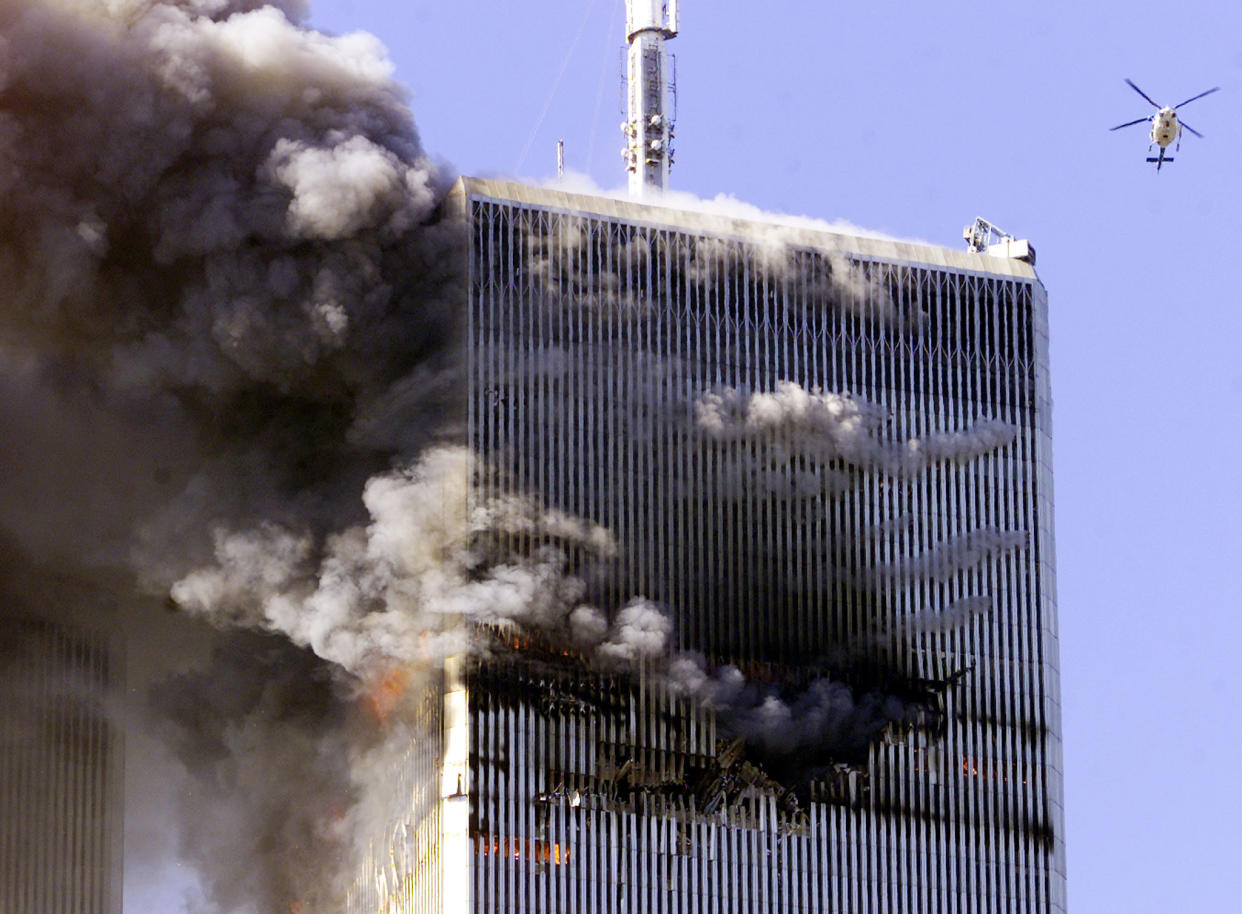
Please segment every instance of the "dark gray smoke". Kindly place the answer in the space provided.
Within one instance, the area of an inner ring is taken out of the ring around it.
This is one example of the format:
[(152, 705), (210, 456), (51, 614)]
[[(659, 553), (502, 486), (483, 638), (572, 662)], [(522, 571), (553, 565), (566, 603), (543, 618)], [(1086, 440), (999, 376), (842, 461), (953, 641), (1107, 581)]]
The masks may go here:
[[(350, 775), (351, 755), (368, 744), (368, 729), (353, 720), (328, 667), (310, 653), (294, 649), (287, 641), (271, 636), (236, 634), (220, 645), (205, 666), (164, 681), (153, 699), (163, 741), (191, 775), (196, 788), (176, 794), (177, 855), (195, 866), (207, 897), (221, 910), (287, 911), (294, 900), (313, 911), (330, 910), (337, 890), (334, 870), (323, 863), (349, 854), (347, 815), (358, 799)], [(222, 804), (203, 802), (203, 790), (248, 801)]]
[(0, 538), (7, 552), (5, 609), (49, 611), (62, 602), (54, 582), (71, 575), (90, 598), (87, 624), (128, 630), (133, 684), (160, 697), (154, 707), (118, 713), (126, 727), (149, 715), (171, 755), (159, 769), (133, 758), (144, 776), (185, 779), (164, 792), (182, 797), (180, 853), (197, 868), (212, 911), (331, 910), (333, 863), (346, 864), (351, 813), (361, 787), (353, 762), (367, 747), (354, 726), (357, 684), (314, 654), (262, 636), (215, 636), (183, 619), (174, 628), (152, 608), (172, 584), (211, 558), (226, 530), (285, 529), (313, 543), (366, 514), (360, 498), (364, 481), (458, 431), (447, 419), (455, 369), (457, 228), (433, 217), (451, 176), (424, 153), (404, 96), (377, 41), (367, 36), (326, 37), (300, 25), (305, 4), (291, 0), (0, 0), (0, 401)]
[[(55, 455), (72, 464), (60, 504), (94, 498), (114, 528), (133, 528), (115, 514), (149, 522), (148, 572), (167, 578), (177, 561), (164, 553), (170, 531), (210, 533), (210, 519), (287, 516), (321, 521), (357, 498), (357, 481), (338, 472), (361, 456), (382, 467), (396, 450), (410, 452), (438, 431), (430, 421), (449, 366), (440, 357), (455, 331), (446, 288), (448, 227), (425, 225), (447, 180), (422, 152), (408, 109), (376, 41), (361, 36), (333, 39), (296, 26), (299, 5), (225, 2), (1, 1), (0, 191), (5, 209), (0, 277), (5, 303), (0, 325), (7, 420), (53, 428)], [(73, 525), (44, 519), (38, 526), (15, 523), (18, 539), (79, 554), (117, 553)], [(48, 489), (47, 462), (22, 436), (6, 436), (6, 459), (33, 463)], [(123, 485), (138, 489), (137, 510), (171, 504), (171, 508), (134, 518)]]

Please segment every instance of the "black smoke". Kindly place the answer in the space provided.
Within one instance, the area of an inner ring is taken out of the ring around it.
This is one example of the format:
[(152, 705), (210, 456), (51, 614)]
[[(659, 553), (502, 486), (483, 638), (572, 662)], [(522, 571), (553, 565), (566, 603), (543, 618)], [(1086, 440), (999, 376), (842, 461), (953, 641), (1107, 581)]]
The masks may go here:
[[(341, 700), (340, 685), (330, 668), (308, 651), (295, 648), (285, 639), (270, 634), (238, 633), (216, 646), (207, 664), (165, 679), (152, 695), (152, 710), (163, 742), (188, 773), (187, 788), (175, 797), (177, 857), (193, 865), (210, 900), (222, 910), (287, 911), (296, 900), (308, 911), (329, 910), (338, 899), (337, 872), (323, 863), (350, 855), (347, 814), (356, 805), (358, 787), (350, 778), (351, 755), (375, 737), (350, 702)], [(245, 803), (203, 803), (203, 795), (245, 798)]]
[[(160, 759), (130, 756), (133, 768), (177, 798), (180, 854), (195, 865), (212, 910), (332, 910), (333, 879), (348, 862), (346, 827), (359, 786), (348, 767), (358, 752), (356, 682), (310, 652), (268, 635), (219, 634), (158, 608), (173, 583), (212, 557), (216, 532), (277, 524), (315, 541), (365, 515), (360, 497), (365, 480), (460, 432), (455, 423), (459, 227), (436, 214), (453, 175), (425, 153), (402, 90), (378, 41), (366, 35), (328, 37), (303, 26), (304, 4), (291, 0), (0, 0), (0, 435), (0, 536), (5, 548), (5, 614), (76, 615), (84, 625), (127, 633), (133, 704), (114, 712), (135, 747), (160, 745)], [(143, 816), (144, 796), (129, 797), (130, 819)], [(64, 578), (75, 582), (66, 610)]]

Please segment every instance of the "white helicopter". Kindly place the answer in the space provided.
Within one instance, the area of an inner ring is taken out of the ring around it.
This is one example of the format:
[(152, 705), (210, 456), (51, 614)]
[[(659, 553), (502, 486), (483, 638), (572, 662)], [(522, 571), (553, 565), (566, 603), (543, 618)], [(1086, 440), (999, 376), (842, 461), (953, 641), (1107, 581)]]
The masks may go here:
[(1175, 143), (1175, 150), (1180, 149), (1180, 136), (1183, 128), (1198, 137), (1203, 138), (1202, 134), (1178, 118), (1177, 109), (1200, 98), (1218, 91), (1220, 87), (1215, 87), (1200, 93), (1174, 106), (1162, 106), (1155, 102), (1132, 81), (1126, 77), (1125, 82), (1154, 107), (1158, 109), (1156, 114), (1124, 123), (1109, 129), (1114, 130), (1151, 121), (1149, 152), (1152, 145), (1159, 145), (1159, 156), (1148, 156), (1147, 162), (1156, 164), (1158, 172), (1164, 162), (1172, 162), (1174, 157), (1166, 155), (1167, 147)]

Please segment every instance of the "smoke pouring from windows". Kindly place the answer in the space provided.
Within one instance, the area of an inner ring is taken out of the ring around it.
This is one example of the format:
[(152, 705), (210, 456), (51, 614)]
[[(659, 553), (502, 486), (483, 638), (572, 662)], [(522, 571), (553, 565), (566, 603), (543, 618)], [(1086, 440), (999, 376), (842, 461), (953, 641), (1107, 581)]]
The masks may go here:
[[(0, 0), (0, 428), (6, 611), (45, 612), (67, 603), (102, 627), (125, 629), (141, 706), (117, 711), (136, 739), (152, 740), (159, 754), (132, 764), (158, 781), (174, 809), (151, 810), (132, 796), (131, 815), (175, 820), (177, 854), (196, 869), (210, 911), (332, 911), (354, 842), (382, 812), (381, 762), (410, 738), (401, 716), (374, 696), (398, 667), (414, 695), (421, 675), (446, 654), (502, 652), (505, 633), (534, 633), (602, 671), (643, 671), (722, 714), (725, 730), (779, 755), (817, 744), (853, 746), (912, 714), (908, 702), (819, 679), (792, 696), (746, 682), (740, 672), (673, 649), (674, 620), (638, 594), (619, 607), (592, 606), (583, 581), (619, 555), (609, 531), (543, 506), (534, 492), (477, 503), (472, 484), (489, 469), (460, 446), (461, 228), (436, 212), (452, 174), (424, 152), (404, 95), (378, 42), (367, 35), (326, 36), (305, 28), (300, 0)], [(863, 471), (897, 473), (989, 452), (1012, 441), (1013, 429), (987, 420), (953, 434), (892, 443), (873, 406), (784, 384), (769, 392), (708, 391), (688, 407), (706, 437), (763, 436), (827, 477), (840, 459)], [(1021, 546), (1020, 533), (989, 531), (909, 559), (904, 571), (933, 576)], [(164, 851), (166, 837), (139, 821), (133, 865)], [(928, 631), (977, 616), (983, 604), (960, 605), (920, 624)], [(539, 548), (517, 553), (507, 545), (519, 534)]]
[(822, 463), (838, 459), (859, 468), (893, 474), (910, 474), (939, 461), (967, 461), (1009, 444), (1016, 438), (1016, 428), (994, 420), (982, 420), (959, 432), (938, 434), (897, 443), (885, 436), (885, 424), (891, 417), (875, 406), (851, 397), (817, 390), (807, 391), (794, 382), (780, 382), (774, 391), (747, 393), (730, 388), (704, 393), (694, 405), (695, 421), (700, 430), (716, 440), (761, 439), (780, 451), (785, 459), (803, 458)]

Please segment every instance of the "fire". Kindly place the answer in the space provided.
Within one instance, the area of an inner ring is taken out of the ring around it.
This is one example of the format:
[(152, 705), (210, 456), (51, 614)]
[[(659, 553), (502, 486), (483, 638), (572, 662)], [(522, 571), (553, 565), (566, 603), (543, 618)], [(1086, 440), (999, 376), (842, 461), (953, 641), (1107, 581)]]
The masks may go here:
[(529, 860), (541, 863), (552, 863), (558, 866), (570, 864), (571, 858), (571, 848), (558, 842), (514, 836), (506, 837), (476, 833), (473, 837), (475, 852), (487, 856), (510, 857), (515, 860)]
[(377, 722), (383, 722), (388, 718), (405, 693), (411, 681), (411, 671), (405, 667), (394, 667), (370, 681), (363, 694), (364, 706)]

